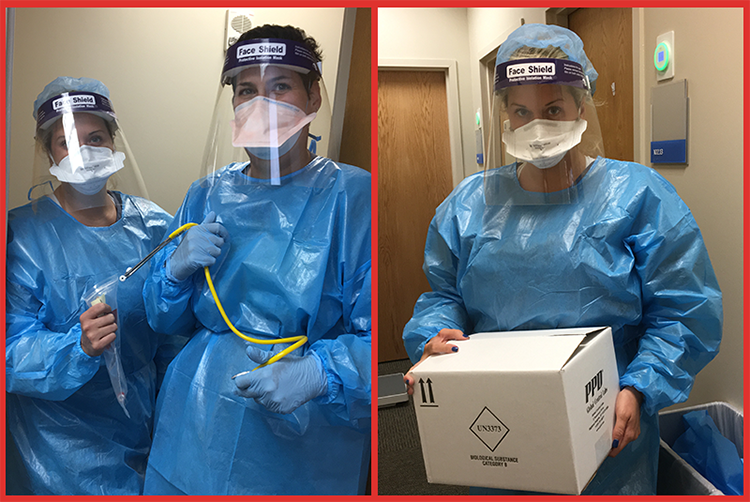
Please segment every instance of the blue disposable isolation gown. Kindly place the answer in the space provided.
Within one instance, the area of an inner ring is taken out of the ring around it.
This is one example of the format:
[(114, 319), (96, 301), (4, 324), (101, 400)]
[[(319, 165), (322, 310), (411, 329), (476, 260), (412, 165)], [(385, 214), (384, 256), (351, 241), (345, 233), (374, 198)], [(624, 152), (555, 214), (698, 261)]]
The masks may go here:
[[(370, 176), (366, 171), (318, 157), (303, 169), (280, 179), (282, 184), (274, 186), (266, 180), (251, 181), (242, 171), (247, 164), (230, 164), (208, 178), (194, 182), (170, 228), (189, 222), (201, 222), (213, 210), (230, 235), (215, 266), (209, 268), (220, 300), (234, 326), (248, 336), (268, 339), (306, 335), (309, 342), (296, 355), (313, 351), (322, 359), (328, 382), (328, 392), (286, 415), (272, 413), (251, 399), (239, 396), (231, 377), (256, 366), (245, 353), (247, 342), (230, 332), (216, 307), (201, 269), (181, 284), (166, 279), (164, 263), (177, 246), (178, 239), (154, 257), (152, 273), (144, 288), (150, 324), (157, 330), (179, 332), (187, 327), (195, 334), (168, 370), (157, 405), (157, 421), (144, 494), (355, 494), (363, 491), (369, 462), (371, 331), (370, 273), (371, 269)], [(263, 351), (280, 346), (258, 345)]]
[(116, 399), (103, 356), (91, 357), (82, 351), (79, 316), (88, 308), (83, 298), (96, 286), (138, 262), (161, 241), (172, 217), (150, 201), (116, 192), (110, 192), (121, 203), (119, 220), (109, 227), (86, 227), (46, 196), (9, 212), (8, 227), (6, 301), (6, 379), (8, 424), (29, 475), (32, 491), (36, 494), (82, 494), (137, 495), (142, 489), (152, 429), (158, 372), (164, 373), (167, 365), (179, 348), (180, 338), (159, 336), (148, 325), (143, 304), (142, 287), (147, 271), (143, 269), (118, 285), (117, 298), (121, 359), (128, 386), (126, 405), (131, 418), (127, 417)]
[[(696, 374), (717, 354), (722, 332), (721, 293), (697, 224), (671, 185), (653, 170), (639, 164), (598, 158), (578, 185), (551, 196), (524, 191), (518, 183), (515, 164), (483, 173), (468, 176), (438, 208), (427, 235), (424, 269), (433, 291), (421, 295), (402, 336), (412, 362), (420, 359), (425, 343), (443, 328), (459, 329), (466, 333), (594, 326), (612, 326), (621, 387), (632, 386), (644, 394), (640, 437), (614, 458), (607, 458), (584, 493), (655, 493), (659, 443), (657, 410), (687, 399)], [(487, 186), (504, 195), (505, 204), (485, 205), (484, 192)], [(543, 204), (544, 200), (571, 200), (569, 204)], [(505, 493), (501, 491), (478, 490), (482, 493)]]

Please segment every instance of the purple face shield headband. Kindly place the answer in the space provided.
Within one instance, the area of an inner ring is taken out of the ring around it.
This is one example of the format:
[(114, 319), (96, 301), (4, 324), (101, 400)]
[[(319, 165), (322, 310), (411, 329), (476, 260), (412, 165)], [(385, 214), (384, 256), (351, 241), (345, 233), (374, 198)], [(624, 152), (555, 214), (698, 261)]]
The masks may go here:
[(303, 44), (294, 41), (282, 39), (253, 39), (237, 43), (227, 50), (222, 75), (222, 85), (226, 85), (243, 70), (250, 66), (270, 64), (285, 67), (304, 74), (312, 72), (322, 76), (322, 66), (313, 53)]
[(518, 85), (541, 84), (559, 84), (573, 86), (590, 91), (589, 81), (580, 64), (569, 60), (545, 58), (543, 59), (526, 59), (507, 61), (496, 66), (494, 90), (498, 91), (504, 88)]
[(104, 96), (91, 92), (85, 92), (75, 91), (58, 95), (51, 98), (42, 104), (38, 110), (37, 115), (37, 129), (45, 129), (58, 118), (67, 113), (87, 112), (96, 114), (107, 120), (112, 121), (116, 120), (116, 116), (110, 100)]

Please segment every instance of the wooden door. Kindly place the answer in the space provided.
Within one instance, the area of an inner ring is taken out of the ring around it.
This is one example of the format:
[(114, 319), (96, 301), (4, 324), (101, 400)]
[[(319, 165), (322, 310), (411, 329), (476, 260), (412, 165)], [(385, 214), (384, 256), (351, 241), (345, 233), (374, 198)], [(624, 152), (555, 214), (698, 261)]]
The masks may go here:
[(607, 158), (634, 161), (633, 114), (632, 8), (579, 8), (568, 15), (568, 28), (578, 34), (584, 44), (584, 50), (598, 73), (594, 101), (597, 106), (597, 115), (600, 122), (604, 144), (604, 153)]
[(402, 342), (402, 331), (410, 317), (419, 294), (431, 290), (422, 270), (425, 241), (429, 224), (437, 207), (452, 190), (452, 182), (445, 73), (437, 71), (396, 71), (380, 70), (378, 74), (378, 356), (379, 362), (408, 358)]

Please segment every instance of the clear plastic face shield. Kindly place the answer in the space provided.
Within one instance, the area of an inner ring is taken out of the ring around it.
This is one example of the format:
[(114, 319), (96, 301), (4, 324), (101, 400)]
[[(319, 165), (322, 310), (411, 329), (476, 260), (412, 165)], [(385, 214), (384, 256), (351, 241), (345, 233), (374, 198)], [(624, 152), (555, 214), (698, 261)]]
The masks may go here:
[(303, 43), (282, 39), (253, 39), (236, 43), (227, 50), (222, 79), (204, 157), (202, 177), (206, 177), (207, 182), (218, 179), (216, 172), (231, 164), (227, 169), (240, 171), (241, 175), (231, 177), (236, 184), (253, 183), (281, 185), (293, 177), (293, 173), (308, 165), (317, 154), (325, 155), (327, 151), (331, 117), (330, 107), (321, 77), (322, 67), (316, 57)]
[[(546, 58), (512, 60), (496, 66), (492, 118), (485, 171), (485, 197), (488, 205), (520, 204), (524, 205), (573, 203), (578, 199), (584, 187), (581, 182), (597, 157), (604, 155), (602, 138), (589, 82), (580, 64), (570, 60)], [(515, 169), (497, 169), (516, 161)]]
[(59, 94), (44, 102), (37, 111), (36, 148), (33, 169), (33, 182), (28, 194), (29, 200), (37, 200), (43, 196), (48, 196), (71, 211), (84, 210), (106, 206), (111, 199), (108, 190), (116, 190), (132, 195), (147, 197), (145, 186), (109, 99), (97, 93), (72, 91)]

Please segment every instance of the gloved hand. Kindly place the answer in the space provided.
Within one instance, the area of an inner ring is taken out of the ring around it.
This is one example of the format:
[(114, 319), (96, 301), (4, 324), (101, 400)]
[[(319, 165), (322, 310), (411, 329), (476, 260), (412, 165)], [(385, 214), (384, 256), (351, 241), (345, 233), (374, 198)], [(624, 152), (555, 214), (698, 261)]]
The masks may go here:
[[(318, 356), (311, 353), (301, 357), (289, 355), (270, 365), (251, 372), (242, 373), (234, 379), (240, 395), (247, 398), (252, 398), (271, 412), (285, 414), (290, 413), (308, 401), (326, 393), (327, 389), (327, 377)], [(263, 351), (251, 345), (247, 347), (246, 353), (250, 359), (258, 364), (262, 364), (269, 360), (275, 353), (271, 351)]]
[(228, 236), (228, 232), (220, 223), (216, 222), (216, 215), (212, 210), (206, 216), (201, 224), (187, 230), (176, 250), (167, 261), (167, 275), (177, 282), (183, 281), (189, 277), (196, 271), (204, 267), (213, 265), (221, 252), (221, 247)]

